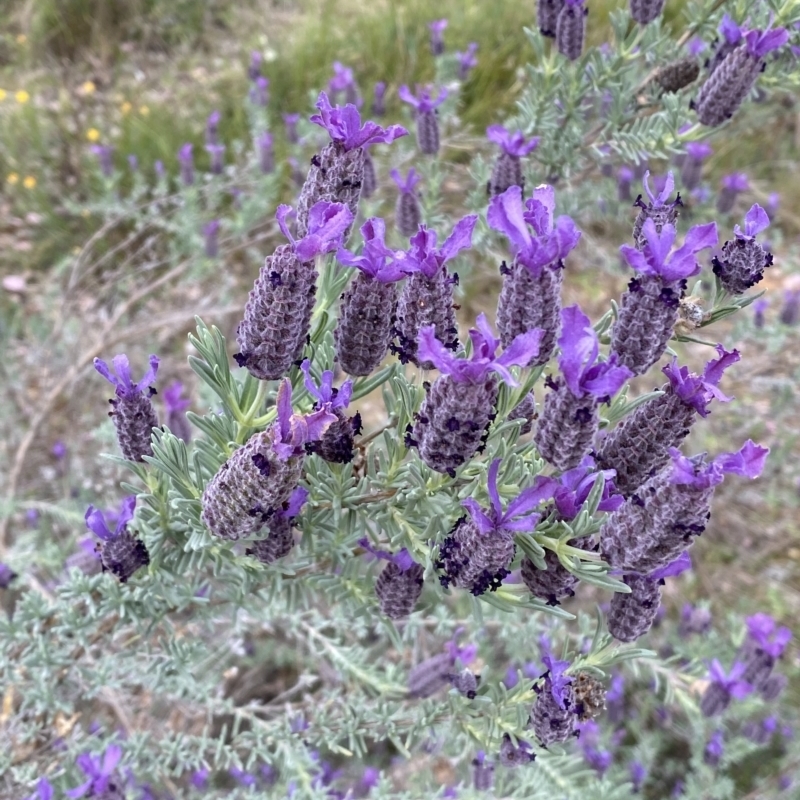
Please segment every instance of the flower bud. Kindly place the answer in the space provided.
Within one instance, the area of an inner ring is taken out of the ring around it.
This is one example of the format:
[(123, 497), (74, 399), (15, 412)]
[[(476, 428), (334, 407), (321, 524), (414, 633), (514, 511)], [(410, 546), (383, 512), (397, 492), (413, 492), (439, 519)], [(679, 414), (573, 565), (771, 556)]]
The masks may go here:
[(537, 0), (537, 21), (540, 33), (544, 36), (554, 38), (556, 37), (557, 20), (560, 12), (564, 6), (564, 0)]
[(531, 752), (531, 746), (522, 740), (518, 740), (518, 744), (514, 745), (509, 734), (505, 733), (500, 747), (499, 756), (499, 760), (501, 765), (507, 768), (514, 768), (531, 763), (535, 758), (535, 754)]
[(527, 556), (523, 558), (521, 566), (521, 579), (534, 596), (546, 601), (548, 605), (555, 606), (560, 605), (560, 600), (574, 596), (574, 589), (579, 579), (561, 564), (556, 553), (551, 550), (546, 550), (544, 558), (547, 567), (546, 571), (539, 569)]
[(564, 5), (558, 15), (556, 25), (556, 45), (559, 52), (572, 61), (577, 60), (582, 54), (585, 32), (585, 16), (589, 13), (583, 4), (586, 0), (564, 0)]
[(646, 25), (656, 19), (662, 12), (664, 4), (664, 0), (630, 0), (630, 11), (632, 19), (636, 22), (642, 25)]
[(269, 534), (267, 538), (254, 541), (251, 546), (244, 551), (246, 555), (252, 556), (262, 563), (267, 565), (289, 554), (295, 544), (292, 521), (276, 514), (268, 523)]
[(639, 574), (625, 574), (622, 580), (632, 589), (629, 594), (617, 592), (613, 594), (607, 619), (609, 633), (616, 639), (623, 642), (632, 642), (649, 631), (656, 617), (661, 599), (661, 592), (659, 582)]
[(423, 589), (423, 567), (415, 562), (407, 569), (390, 560), (378, 576), (375, 587), (375, 591), (379, 600), (381, 611), (391, 619), (402, 619), (412, 613)]
[(121, 583), (125, 583), (137, 570), (149, 564), (150, 560), (149, 554), (143, 542), (135, 537), (129, 532), (125, 531), (110, 540), (97, 545), (100, 550), (100, 556), (103, 569), (111, 572), (119, 579)]
[(461, 694), (470, 699), (474, 699), (476, 695), (480, 676), (476, 676), (470, 669), (465, 669), (458, 673), (451, 674), (449, 678), (451, 685)]
[(557, 742), (565, 742), (573, 735), (576, 718), (571, 706), (569, 687), (565, 689), (566, 696), (560, 705), (553, 695), (550, 677), (547, 676), (542, 687), (537, 687), (538, 695), (531, 712), (530, 724), (539, 743), (545, 747)]
[(763, 279), (763, 271), (774, 263), (772, 255), (754, 238), (770, 224), (766, 213), (758, 204), (754, 204), (745, 217), (745, 229), (743, 233), (737, 224), (734, 229), (735, 233), (734, 239), (724, 242), (720, 256), (716, 256), (712, 259), (713, 271), (727, 291), (733, 294), (741, 294)]
[(418, 146), (421, 153), (428, 155), (436, 155), (440, 147), (440, 138), (438, 118), (436, 110), (418, 112), (416, 120)]
[(473, 770), (473, 788), (477, 791), (492, 791), (494, 784), (494, 764), (486, 760), (484, 751), (479, 751), (476, 757), (472, 762)]
[[(655, 83), (666, 93), (676, 93), (692, 83), (698, 78), (700, 71), (700, 65), (694, 57), (689, 56), (667, 64), (658, 70), (654, 79)], [(663, 5), (663, 0), (659, 2)]]
[(524, 189), (524, 180), (520, 158), (516, 155), (501, 151), (497, 156), (487, 188), (488, 194), (492, 196), (501, 194), (514, 185)]

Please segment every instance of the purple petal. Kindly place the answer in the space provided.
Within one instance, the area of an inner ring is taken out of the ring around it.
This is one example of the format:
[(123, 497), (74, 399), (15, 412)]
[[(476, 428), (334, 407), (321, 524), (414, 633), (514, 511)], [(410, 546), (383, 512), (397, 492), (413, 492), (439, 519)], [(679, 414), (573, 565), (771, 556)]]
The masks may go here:
[(769, 52), (783, 46), (788, 41), (789, 37), (788, 31), (784, 28), (779, 28), (763, 32), (759, 31), (748, 31), (744, 36), (749, 52), (758, 58), (761, 58)]
[(501, 459), (498, 458), (492, 461), (488, 471), (487, 484), (487, 488), (496, 519), (500, 519), (502, 515), (502, 506), (497, 486), (497, 480)]
[[(709, 361), (706, 365), (703, 374), (703, 380), (707, 383), (715, 387), (718, 385), (725, 370), (730, 366), (740, 360), (740, 355), (738, 350), (726, 351), (722, 344), (717, 344), (716, 348), (719, 358)], [(725, 398), (726, 402), (729, 399)]]
[(642, 231), (647, 242), (644, 252), (651, 266), (659, 273), (663, 274), (663, 268), (676, 237), (676, 228), (670, 224), (664, 224), (660, 233), (656, 229), (653, 219), (648, 217), (643, 226)]
[(398, 553), (391, 557), (391, 561), (402, 571), (406, 571), (415, 565), (416, 563), (412, 556), (406, 548), (402, 548)]
[(515, 251), (524, 251), (531, 247), (532, 238), (525, 219), (522, 202), (522, 189), (518, 186), (512, 186), (503, 193), (492, 198), (487, 214), (487, 220), (490, 227), (506, 236), (513, 243)]
[(93, 781), (94, 780), (90, 779), (74, 789), (65, 791), (65, 795), (73, 800), (83, 797), (86, 793), (92, 786)]
[(308, 490), (298, 485), (293, 491), (286, 508), (281, 512), (281, 516), (291, 520), (298, 515), (309, 496)]
[(486, 535), (493, 533), (496, 529), (496, 525), (486, 514), (477, 502), (473, 498), (468, 498), (462, 501), (461, 505), (467, 509), (475, 524), (481, 534)]
[(723, 472), (736, 474), (753, 479), (759, 477), (763, 469), (767, 455), (771, 452), (769, 448), (756, 445), (752, 440), (748, 440), (739, 451), (720, 455), (714, 461), (721, 466)]
[(119, 379), (117, 386), (117, 394), (121, 396), (133, 394), (134, 388), (132, 382), (129, 360), (125, 354), (119, 354), (112, 359), (114, 370)]
[(109, 529), (105, 521), (103, 513), (90, 504), (85, 515), (85, 521), (87, 528), (97, 535), (102, 541), (109, 541), (115, 537)]
[(766, 212), (760, 205), (756, 203), (749, 210), (745, 216), (745, 235), (751, 237), (756, 236), (770, 225), (770, 221)]
[(472, 243), (472, 237), (474, 228), (478, 219), (477, 215), (470, 215), (460, 220), (455, 226), (452, 233), (444, 242), (439, 252), (444, 257), (444, 261), (450, 260), (458, 254), (461, 250), (470, 248)]
[(337, 421), (336, 415), (327, 410), (324, 406), (322, 409), (305, 416), (304, 420), (306, 428), (306, 441), (316, 441), (320, 439), (330, 425)]
[(652, 270), (648, 261), (643, 252), (633, 247), (626, 245), (620, 246), (620, 252), (631, 267), (636, 271), (644, 275), (649, 275), (653, 274)]
[(549, 477), (537, 476), (532, 486), (522, 491), (508, 506), (503, 519), (503, 527), (507, 527), (507, 522), (513, 517), (528, 514), (546, 500), (552, 498), (559, 485), (557, 481)]
[(110, 776), (122, 758), (122, 750), (120, 746), (116, 745), (110, 745), (107, 749), (104, 755), (101, 770), (101, 774), (105, 776)]
[(555, 195), (553, 186), (545, 184), (534, 189), (532, 196), (526, 203), (527, 212), (525, 216), (526, 221), (531, 224), (538, 235), (543, 236), (552, 231), (552, 223), (555, 207)]
[(295, 244), (295, 240), (286, 223), (287, 216), (294, 213), (292, 207), (281, 203), (281, 205), (279, 205), (275, 215), (277, 221), (280, 229), (286, 238), (290, 243)]
[(561, 315), (562, 321), (562, 331), (558, 341), (561, 352), (559, 359), (559, 364), (567, 385), (571, 392), (577, 397), (582, 396), (581, 378), (586, 370), (594, 364), (599, 351), (598, 340), (589, 320), (577, 304), (562, 309)]
[(618, 358), (616, 354), (612, 353), (608, 361), (586, 370), (580, 384), (583, 391), (591, 394), (598, 398), (610, 397), (617, 393), (627, 380), (634, 377), (634, 373), (627, 367), (623, 365), (618, 365)]
[[(544, 334), (543, 329), (533, 329), (514, 338), (509, 346), (494, 362), (493, 368), (500, 373), (499, 367), (506, 368), (510, 366), (527, 366), (539, 354), (541, 339)], [(509, 382), (508, 378), (504, 378), (509, 385), (515, 385), (515, 381)]]
[(650, 573), (648, 577), (652, 580), (660, 580), (669, 577), (677, 576), (692, 568), (692, 563), (688, 551), (685, 551), (673, 561), (667, 565)]
[(126, 496), (122, 502), (119, 516), (117, 522), (115, 533), (116, 535), (122, 532), (129, 522), (133, 519), (136, 503), (136, 495)]
[(730, 16), (726, 13), (723, 17), (718, 29), (729, 44), (734, 44), (741, 40), (742, 36), (742, 29), (732, 20)]
[(492, 124), (486, 130), (486, 136), (489, 141), (504, 148), (510, 139), (510, 132), (504, 127), (498, 124)]
[(146, 388), (152, 385), (155, 381), (160, 361), (160, 360), (156, 355), (152, 354), (149, 357), (149, 368), (142, 379), (133, 387), (134, 393), (140, 393)]
[(398, 90), (398, 97), (403, 101), (411, 105), (416, 108), (418, 108), (420, 104), (416, 97), (411, 93), (407, 85), (401, 85)]
[(422, 327), (419, 334), (418, 347), (418, 359), (421, 361), (429, 361), (434, 364), (435, 368), (444, 374), (448, 374), (452, 371), (454, 366), (458, 361), (450, 350), (445, 347), (435, 336), (435, 325)]
[(276, 400), (277, 419), (279, 428), (281, 442), (287, 442), (291, 435), (292, 401), (292, 388), (291, 383), (287, 377), (281, 381), (278, 390)]

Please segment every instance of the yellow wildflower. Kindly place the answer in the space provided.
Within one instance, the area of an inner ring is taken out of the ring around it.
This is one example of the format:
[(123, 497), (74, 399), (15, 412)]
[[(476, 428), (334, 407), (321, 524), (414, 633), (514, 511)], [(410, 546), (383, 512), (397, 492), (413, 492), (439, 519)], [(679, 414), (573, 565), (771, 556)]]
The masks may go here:
[(86, 138), (91, 142), (97, 142), (100, 138), (100, 132), (95, 128), (90, 128), (86, 134)]
[(37, 181), (35, 177), (31, 176), (26, 176), (23, 181), (23, 186), (27, 189), (33, 189), (37, 186)]
[(96, 89), (96, 85), (92, 81), (88, 80), (82, 84), (81, 89), (82, 93), (88, 95), (94, 93)]
[(24, 104), (28, 102), (30, 98), (29, 93), (25, 90), (18, 90), (15, 94), (16, 101), (20, 104)]
[(0, 102), (2, 102), (7, 97), (7, 93), (4, 89), (0, 89)]
[(20, 44), (25, 44), (27, 40), (27, 36), (24, 34), (20, 34), (16, 37), (16, 41)]
[(150, 112), (149, 107), (145, 105), (143, 105), (139, 107), (139, 113), (143, 116), (148, 116)]
[(122, 114), (125, 115), (129, 114), (132, 109), (132, 103), (126, 101), (122, 103), (120, 109)]
[(14, 172), (9, 173), (6, 179), (7, 183), (13, 186), (17, 184), (19, 180), (19, 175)]

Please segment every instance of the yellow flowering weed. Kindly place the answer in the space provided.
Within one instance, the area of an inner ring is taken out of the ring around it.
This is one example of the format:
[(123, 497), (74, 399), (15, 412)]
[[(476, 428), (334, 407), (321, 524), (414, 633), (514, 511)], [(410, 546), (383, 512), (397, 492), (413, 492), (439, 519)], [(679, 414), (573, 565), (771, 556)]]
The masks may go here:
[(86, 134), (86, 138), (91, 142), (97, 142), (100, 138), (100, 132), (95, 128), (90, 128)]
[(28, 102), (30, 98), (29, 93), (25, 90), (18, 90), (15, 94), (16, 101), (20, 104), (24, 104)]
[(16, 185), (19, 180), (19, 175), (13, 172), (8, 174), (6, 181), (9, 185)]
[(23, 186), (27, 189), (33, 189), (37, 186), (37, 181), (35, 177), (31, 176), (26, 176), (23, 181)]

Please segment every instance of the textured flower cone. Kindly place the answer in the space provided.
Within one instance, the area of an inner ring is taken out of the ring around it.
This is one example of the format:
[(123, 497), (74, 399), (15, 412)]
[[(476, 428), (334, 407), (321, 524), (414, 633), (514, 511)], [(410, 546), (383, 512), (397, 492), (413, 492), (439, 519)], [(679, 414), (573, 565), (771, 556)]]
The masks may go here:
[(515, 768), (523, 765), (528, 764), (534, 760), (535, 755), (523, 746), (515, 746), (508, 734), (504, 734), (499, 751), (499, 760), (502, 766), (509, 768)]
[(544, 570), (537, 568), (533, 561), (526, 556), (522, 561), (521, 568), (521, 579), (533, 596), (544, 600), (551, 606), (560, 605), (560, 600), (573, 596), (575, 587), (578, 583), (578, 578), (562, 566), (557, 556), (553, 551), (547, 550), (544, 558), (548, 569)]
[(754, 648), (748, 655), (744, 662), (745, 664), (745, 669), (742, 675), (742, 680), (751, 684), (757, 691), (764, 686), (771, 675), (775, 664), (775, 658), (765, 651), (759, 648)]
[(675, 93), (693, 83), (699, 77), (700, 65), (694, 57), (687, 57), (670, 63), (660, 69), (653, 80), (667, 93)]
[(661, 14), (664, 4), (664, 0), (630, 0), (630, 11), (632, 19), (643, 26), (655, 20)]
[(518, 186), (524, 190), (524, 180), (520, 157), (503, 151), (497, 156), (487, 188), (489, 196), (493, 196), (501, 194), (514, 185)]
[(623, 642), (633, 642), (652, 628), (661, 600), (661, 592), (659, 582), (638, 574), (625, 574), (623, 580), (631, 589), (631, 594), (613, 593), (607, 620), (609, 633), (616, 639)]
[(763, 60), (750, 53), (746, 46), (739, 46), (726, 56), (701, 87), (694, 105), (698, 118), (702, 124), (712, 127), (718, 126), (733, 116), (752, 88), (762, 68)]
[(412, 192), (401, 192), (397, 200), (396, 207), (396, 224), (398, 232), (404, 237), (410, 237), (416, 233), (422, 220), (422, 213), (418, 197)]
[(449, 653), (445, 652), (425, 660), (411, 669), (408, 676), (408, 691), (411, 696), (419, 698), (429, 697), (449, 685), (449, 677), (452, 671), (453, 660)]
[(477, 693), (478, 683), (478, 679), (472, 671), (468, 669), (464, 669), (459, 673), (451, 675), (449, 679), (452, 686), (461, 694), (470, 699), (474, 699)]
[(683, 282), (663, 283), (660, 279), (647, 276), (640, 276), (630, 281), (628, 289), (622, 297), (618, 319), (612, 329), (611, 350), (618, 355), (620, 362), (637, 375), (641, 375), (663, 355), (678, 318), (679, 302), (683, 292)]
[(586, 9), (581, 6), (570, 6), (566, 5), (559, 11), (556, 27), (556, 45), (559, 52), (570, 60), (577, 60), (581, 55), (583, 47), (585, 32), (585, 23)]
[(634, 247), (642, 251), (647, 244), (647, 240), (642, 232), (644, 224), (647, 219), (652, 219), (656, 228), (656, 232), (660, 235), (664, 225), (669, 224), (675, 226), (679, 215), (679, 209), (682, 204), (679, 193), (675, 202), (655, 207), (650, 202), (646, 207), (641, 208), (634, 223), (633, 230)]
[(438, 153), (440, 145), (440, 141), (438, 117), (435, 110), (418, 112), (416, 121), (417, 131), (417, 141), (419, 149), (423, 154), (430, 155), (434, 155)]
[(721, 713), (729, 706), (731, 699), (730, 693), (722, 686), (716, 683), (711, 683), (707, 688), (702, 697), (700, 703), (700, 710), (705, 717), (712, 717)]
[(477, 791), (492, 791), (494, 784), (494, 764), (476, 759), (473, 762), (473, 789)]
[(559, 706), (552, 694), (550, 687), (549, 680), (545, 680), (545, 685), (541, 688), (532, 708), (530, 723), (537, 739), (542, 746), (546, 747), (554, 743), (567, 741), (573, 733), (576, 717), (570, 707), (570, 700), (566, 700), (564, 710)]
[(173, 435), (185, 442), (189, 442), (192, 435), (192, 428), (186, 416), (185, 410), (170, 411), (167, 416), (167, 427)]
[(503, 578), (509, 574), (508, 567), (514, 557), (515, 547), (512, 533), (502, 530), (489, 534), (482, 534), (471, 518), (465, 517), (460, 519), (440, 546), (436, 567), (444, 573), (439, 580), (443, 586), (454, 586), (467, 589), (475, 596), (498, 589)]
[(152, 456), (151, 439), (152, 429), (158, 426), (158, 419), (148, 393), (136, 393), (129, 396), (113, 398), (110, 402), (114, 409), (110, 414), (113, 419), (117, 433), (118, 442), (123, 455), (127, 459), (131, 461), (142, 462), (145, 456)]
[(385, 615), (392, 619), (399, 619), (407, 617), (412, 613), (423, 588), (423, 566), (414, 563), (408, 570), (403, 570), (394, 563), (390, 562), (385, 565), (376, 582), (375, 591), (378, 597), (381, 610)]
[(368, 376), (377, 368), (385, 356), (392, 336), (398, 292), (394, 283), (383, 283), (360, 271), (342, 297), (338, 322), (334, 333), (339, 364), (344, 373), (355, 376)]
[(524, 435), (531, 432), (536, 413), (535, 399), (533, 392), (529, 392), (509, 414), (507, 419), (512, 421), (521, 419), (525, 421), (520, 430), (520, 435)]
[(360, 415), (355, 419), (348, 418), (339, 408), (333, 411), (337, 418), (326, 430), (317, 446), (313, 448), (316, 453), (327, 462), (344, 464), (352, 461), (354, 453), (354, 435), (356, 431), (356, 425), (360, 431)]
[(370, 198), (378, 188), (377, 177), (374, 163), (368, 152), (364, 150), (364, 160), (362, 181), (360, 197)]
[(268, 526), (269, 534), (267, 538), (259, 540), (253, 542), (251, 547), (246, 549), (246, 555), (252, 556), (264, 564), (269, 564), (289, 554), (295, 543), (293, 532), (293, 520), (282, 516), (277, 516), (270, 520)]
[(538, 328), (544, 331), (537, 356), (529, 366), (538, 366), (546, 364), (554, 352), (560, 328), (561, 296), (561, 287), (563, 280), (563, 269), (559, 266), (544, 266), (538, 276), (534, 276), (528, 268), (517, 262), (505, 273), (497, 308), (497, 325), (503, 347), (507, 349), (516, 336)]
[(294, 457), (284, 461), (276, 457), (272, 448), (272, 435), (268, 430), (254, 435), (245, 445), (234, 452), (208, 484), (202, 496), (202, 520), (213, 534), (227, 540), (234, 541), (258, 531), (275, 511), (287, 501), (300, 478), (302, 469), (302, 459)]
[(664, 394), (649, 400), (623, 419), (603, 440), (596, 455), (597, 467), (602, 470), (615, 469), (614, 485), (619, 493), (628, 497), (670, 461), (669, 447), (679, 447), (688, 434), (697, 414), (693, 407), (685, 403), (675, 394), (670, 385), (666, 385)]
[(549, 463), (560, 470), (567, 470), (576, 467), (591, 448), (591, 444), (598, 427), (599, 417), (597, 409), (597, 399), (589, 394), (581, 398), (576, 398), (564, 383), (556, 389), (551, 391), (546, 395), (543, 410), (539, 418), (534, 439), (539, 454)]
[(537, 0), (537, 21), (540, 33), (547, 37), (556, 38), (557, 17), (564, 6), (564, 0)]
[(732, 294), (741, 294), (763, 279), (763, 270), (772, 265), (773, 261), (772, 254), (765, 250), (754, 238), (746, 239), (738, 237), (723, 244), (721, 256), (712, 258), (713, 273), (719, 278), (725, 290)]
[(690, 190), (696, 188), (700, 183), (702, 176), (702, 169), (703, 161), (687, 156), (682, 164), (681, 173), (681, 180), (685, 189)]
[(606, 690), (604, 685), (589, 673), (580, 671), (573, 679), (571, 686), (573, 709), (579, 721), (584, 722), (597, 716), (606, 708)]
[(123, 584), (140, 568), (146, 566), (150, 563), (149, 554), (143, 542), (127, 531), (123, 531), (111, 539), (101, 543), (100, 555), (103, 569), (112, 572)]
[(237, 330), (237, 341), (241, 351), (236, 357), (238, 364), (247, 368), (253, 376), (263, 380), (274, 380), (285, 376), (295, 361), (300, 357), (308, 335), (316, 290), (316, 273), (313, 262), (300, 262), (289, 244), (278, 247), (273, 255), (267, 258), (251, 291), (244, 312), (244, 317)]
[(785, 675), (775, 674), (768, 677), (761, 685), (758, 690), (760, 695), (765, 701), (769, 702), (778, 698), (788, 686), (788, 680)]
[(706, 59), (705, 66), (708, 71), (709, 76), (714, 73), (723, 62), (727, 56), (740, 46), (743, 46), (741, 40), (734, 42), (730, 42), (723, 36), (721, 40), (717, 40), (716, 45), (710, 58)]
[[(395, 327), (399, 342), (397, 349), (402, 362), (416, 362), (417, 342), (421, 328), (430, 325), (435, 325), (436, 338), (446, 346), (455, 350), (457, 346), (457, 329), (453, 304), (453, 279), (448, 273), (446, 267), (443, 265), (431, 281), (421, 272), (412, 273), (406, 281), (398, 301)], [(422, 369), (432, 369), (433, 365), (429, 361), (419, 365)]]
[[(296, 235), (299, 240), (308, 234), (308, 218), (310, 210), (318, 201), (346, 204), (355, 219), (358, 211), (358, 204), (364, 178), (365, 151), (360, 146), (347, 152), (341, 142), (331, 142), (312, 158), (310, 168), (299, 197), (296, 212)], [(343, 243), (347, 241), (352, 225), (344, 232)]]
[(606, 561), (615, 569), (634, 569), (646, 552), (654, 543), (650, 529), (650, 519), (641, 499), (637, 501), (627, 502), (605, 520), (600, 531), (600, 549)]
[(497, 395), (497, 382), (494, 374), (488, 374), (483, 383), (476, 384), (455, 382), (450, 376), (440, 376), (429, 389), (418, 414), (411, 435), (418, 448), (420, 457), (430, 468), (442, 473), (453, 474), (456, 469), (471, 459), (480, 448), (484, 435), (493, 416)]

